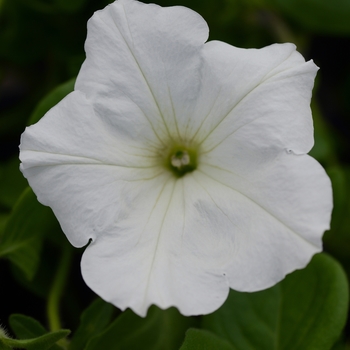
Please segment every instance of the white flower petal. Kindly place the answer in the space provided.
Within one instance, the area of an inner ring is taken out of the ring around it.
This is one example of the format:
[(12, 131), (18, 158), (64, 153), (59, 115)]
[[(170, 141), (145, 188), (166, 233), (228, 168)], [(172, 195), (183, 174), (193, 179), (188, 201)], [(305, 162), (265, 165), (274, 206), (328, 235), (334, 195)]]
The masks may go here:
[(295, 50), (295, 46), (291, 44), (276, 44), (260, 49), (241, 49), (219, 42), (210, 42), (205, 45), (203, 53), (205, 58), (203, 86), (203, 94), (198, 106), (195, 117), (191, 119), (191, 129), (198, 143), (203, 145), (204, 152), (210, 151), (226, 138), (235, 138), (237, 130), (244, 127), (259, 130), (255, 138), (247, 142), (254, 142), (262, 148), (265, 144), (292, 149), (297, 153), (307, 153), (313, 145), (313, 131), (310, 107), (311, 92), (317, 68), (312, 61), (306, 63), (302, 56)]
[(85, 46), (87, 58), (82, 67), (76, 82), (76, 89), (84, 91), (89, 99), (94, 100), (94, 108), (98, 114), (113, 113), (117, 107), (119, 98), (123, 96), (137, 104), (144, 114), (144, 118), (148, 120), (161, 140), (166, 140), (170, 138), (179, 139), (178, 119), (185, 115), (185, 109), (192, 106), (191, 101), (196, 98), (200, 87), (199, 70), (201, 59), (198, 52), (208, 37), (208, 28), (206, 22), (196, 13), (184, 7), (176, 7), (162, 8), (154, 4), (146, 5), (136, 1), (120, 0), (111, 4), (104, 9), (95, 13), (88, 23), (88, 35)]
[[(22, 171), (37, 195), (40, 202), (52, 208), (69, 240), (76, 246), (86, 245), (89, 239), (104, 231), (105, 227), (118, 216), (127, 200), (121, 192), (135, 186), (144, 179), (152, 178), (164, 171), (155, 162), (154, 149), (146, 147), (147, 143), (138, 146), (136, 139), (133, 143), (126, 144), (122, 137), (123, 128), (118, 128), (118, 117), (111, 121), (107, 118), (97, 118), (91, 106), (82, 93), (78, 92), (73, 92), (64, 99), (61, 103), (50, 110), (40, 122), (27, 128), (21, 139), (20, 154)], [(150, 129), (144, 128), (145, 134)], [(130, 114), (132, 109), (128, 106)], [(138, 137), (136, 132), (133, 136)]]
[(307, 155), (297, 155), (281, 152), (278, 157), (271, 161), (261, 165), (256, 164), (254, 171), (242, 174), (229, 167), (225, 168), (202, 164), (199, 171), (194, 176), (200, 180), (208, 178), (216, 182), (216, 186), (207, 189), (222, 209), (233, 222), (232, 232), (235, 236), (236, 249), (228, 268), (227, 272), (231, 288), (242, 291), (254, 291), (266, 288), (278, 282), (288, 273), (307, 264), (311, 256), (322, 249), (322, 233), (329, 228), (330, 218), (332, 207), (332, 195), (331, 184), (322, 167), (312, 158)]
[(221, 266), (229, 260), (231, 253), (228, 243), (232, 237), (230, 223), (218, 216), (216, 207), (214, 213), (207, 210), (206, 202), (211, 201), (207, 193), (189, 175), (179, 180), (172, 178), (164, 181), (152, 180), (143, 188), (135, 200), (135, 206), (129, 214), (115, 222), (112, 228), (87, 247), (82, 260), (82, 272), (86, 283), (102, 297), (122, 309), (130, 307), (138, 314), (144, 316), (152, 303), (162, 308), (177, 306), (183, 315), (207, 314), (215, 310), (227, 299), (229, 288), (227, 280), (223, 275)]

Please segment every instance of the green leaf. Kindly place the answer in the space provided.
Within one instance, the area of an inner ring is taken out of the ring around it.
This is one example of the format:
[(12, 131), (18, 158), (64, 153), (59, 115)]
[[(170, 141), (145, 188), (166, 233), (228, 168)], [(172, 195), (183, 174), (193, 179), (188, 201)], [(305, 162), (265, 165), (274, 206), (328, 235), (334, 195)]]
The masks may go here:
[(9, 209), (13, 209), (12, 208), (25, 188), (27, 187), (27, 181), (23, 176), (19, 169), (19, 160), (17, 157), (12, 159), (6, 163), (0, 165), (0, 206), (3, 206)]
[(102, 331), (109, 324), (112, 314), (115, 309), (114, 306), (106, 302), (99, 298), (92, 303), (81, 315), (81, 321), (79, 327), (75, 333), (72, 338), (69, 346), (69, 350), (79, 350), (84, 349), (88, 341)]
[(40, 101), (31, 116), (28, 122), (28, 125), (31, 125), (37, 122), (54, 106), (59, 102), (67, 95), (74, 90), (75, 78), (62, 84), (57, 87)]
[(9, 215), (10, 214), (6, 214), (0, 213), (0, 243), (1, 241), (1, 237), (3, 236), (5, 228)]
[(40, 260), (41, 242), (42, 235), (47, 231), (55, 224), (56, 220), (51, 210), (47, 207), (45, 207), (38, 202), (32, 190), (28, 187), (23, 193), (17, 202), (11, 214), (6, 223), (4, 231), (0, 241), (0, 257), (5, 257), (20, 268), (28, 279), (33, 278)]
[(325, 166), (330, 165), (336, 163), (336, 150), (334, 135), (332, 131), (321, 113), (320, 108), (313, 98), (311, 104), (314, 127), (314, 137), (315, 141), (312, 149), (308, 154), (318, 160), (321, 164)]
[(210, 330), (217, 335), (230, 341), (236, 350), (256, 349), (263, 350), (278, 350), (283, 349), (294, 350), (329, 350), (337, 339), (346, 321), (348, 302), (348, 287), (346, 277), (340, 265), (332, 258), (325, 254), (317, 254), (305, 269), (296, 271), (288, 276), (281, 282), (273, 287), (263, 291), (254, 293), (242, 293), (231, 291), (228, 299), (222, 307), (212, 314), (203, 317), (203, 328)]
[(20, 314), (12, 314), (9, 319), (9, 323), (12, 330), (18, 339), (28, 339), (37, 337), (47, 333), (47, 330), (36, 320), (28, 316)]
[(5, 344), (2, 337), (1, 336), (0, 334), (0, 350), (12, 350), (12, 347), (9, 346)]
[(20, 340), (9, 338), (4, 338), (0, 339), (0, 345), (22, 349), (33, 350), (46, 350), (51, 348), (55, 343), (61, 339), (66, 337), (70, 332), (69, 330), (59, 330), (59, 331), (47, 333), (47, 334), (31, 339)]
[(350, 253), (350, 218), (349, 214), (350, 210), (350, 168), (348, 167), (333, 166), (333, 167), (328, 168), (327, 172), (330, 177), (332, 182), (333, 192), (334, 209), (332, 215), (331, 230), (326, 232), (323, 238), (325, 246), (329, 252), (331, 252), (336, 257), (345, 261), (349, 259)]
[(333, 350), (349, 350), (349, 348), (346, 344), (346, 343), (345, 339), (341, 338), (334, 344), (334, 346), (330, 349)]
[(149, 310), (146, 318), (139, 317), (130, 310), (126, 311), (122, 314), (102, 333), (89, 342), (85, 350), (99, 350), (103, 349), (114, 350), (140, 350), (138, 349), (147, 350), (165, 350), (178, 349), (183, 341), (186, 331), (189, 327), (194, 326), (195, 320), (191, 318), (182, 316), (174, 307), (166, 310), (161, 310), (153, 305)]
[(227, 341), (218, 337), (214, 334), (210, 332), (205, 330), (193, 329), (189, 329), (186, 333), (185, 341), (179, 350), (234, 350), (234, 347)]
[(0, 325), (0, 350), (11, 350), (11, 347), (8, 346), (4, 344), (3, 339), (5, 339), (9, 338), (7, 331)]
[[(30, 339), (38, 337), (44, 335), (48, 333), (46, 329), (36, 320), (30, 317), (24, 315), (18, 314), (12, 314), (9, 319), (9, 323), (13, 331), (17, 338), (22, 339)], [(59, 346), (55, 344), (48, 349), (53, 350), (58, 350), (63, 349)]]
[(274, 0), (275, 5), (283, 12), (306, 28), (320, 33), (335, 34), (350, 34), (350, 1), (346, 0)]

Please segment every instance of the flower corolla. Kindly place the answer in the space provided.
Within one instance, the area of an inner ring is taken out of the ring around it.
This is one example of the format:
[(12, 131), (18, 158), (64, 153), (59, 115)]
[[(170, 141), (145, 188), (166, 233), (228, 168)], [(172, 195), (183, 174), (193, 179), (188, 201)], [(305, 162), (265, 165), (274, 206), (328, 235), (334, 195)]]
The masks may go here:
[(332, 203), (331, 183), (322, 167), (307, 154), (313, 146), (313, 127), (310, 106), (311, 93), (317, 68), (312, 61), (306, 62), (292, 44), (276, 44), (260, 49), (240, 49), (219, 41), (208, 41), (208, 26), (199, 14), (180, 6), (164, 8), (131, 0), (119, 0), (94, 14), (89, 21), (85, 47), (86, 57), (76, 81), (75, 90), (54, 107), (36, 124), (27, 128), (22, 136), (20, 148), (21, 170), (41, 203), (51, 207), (69, 241), (76, 247), (88, 245), (82, 257), (81, 269), (84, 280), (98, 295), (122, 309), (129, 307), (143, 317), (152, 303), (164, 309), (175, 305), (183, 315), (207, 314), (217, 309), (226, 299), (230, 288), (240, 291), (257, 291), (272, 286), (293, 270), (303, 268), (315, 253), (322, 250), (322, 234), (329, 226)]

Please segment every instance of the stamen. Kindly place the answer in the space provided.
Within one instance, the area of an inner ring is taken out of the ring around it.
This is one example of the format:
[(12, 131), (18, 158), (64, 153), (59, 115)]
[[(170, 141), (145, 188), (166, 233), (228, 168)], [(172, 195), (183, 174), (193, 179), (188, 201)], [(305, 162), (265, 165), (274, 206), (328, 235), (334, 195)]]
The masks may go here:
[(176, 177), (181, 177), (190, 172), (194, 171), (197, 166), (197, 152), (195, 149), (186, 147), (176, 146), (169, 151), (166, 163), (167, 167), (174, 173)]
[(187, 151), (179, 151), (175, 153), (177, 154), (172, 155), (171, 160), (172, 167), (173, 166), (177, 168), (180, 169), (184, 166), (188, 165), (190, 162), (190, 157)]

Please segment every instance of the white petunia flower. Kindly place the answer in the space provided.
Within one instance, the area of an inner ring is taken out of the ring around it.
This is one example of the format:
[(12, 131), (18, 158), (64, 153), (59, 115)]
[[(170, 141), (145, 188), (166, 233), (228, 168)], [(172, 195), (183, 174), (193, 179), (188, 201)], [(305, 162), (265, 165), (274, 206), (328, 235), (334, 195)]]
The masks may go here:
[(185, 315), (205, 314), (214, 311), (225, 301), (230, 287), (239, 291), (255, 291), (270, 287), (294, 270), (304, 267), (315, 253), (322, 249), (321, 236), (329, 227), (332, 199), (330, 182), (321, 166), (307, 154), (313, 146), (313, 128), (309, 103), (317, 67), (312, 61), (306, 62), (292, 44), (273, 45), (262, 49), (240, 49), (218, 41), (205, 42), (208, 36), (207, 24), (198, 14), (184, 7), (164, 8), (131, 0), (120, 0), (95, 13), (88, 23), (86, 58), (76, 81), (75, 90), (47, 113), (36, 125), (28, 127), (22, 136), (20, 149), (21, 169), (41, 203), (52, 208), (70, 242), (77, 247), (82, 247), (91, 240), (82, 257), (82, 273), (85, 281), (98, 295), (122, 309), (129, 307), (143, 317), (152, 303), (164, 308), (175, 306)]

